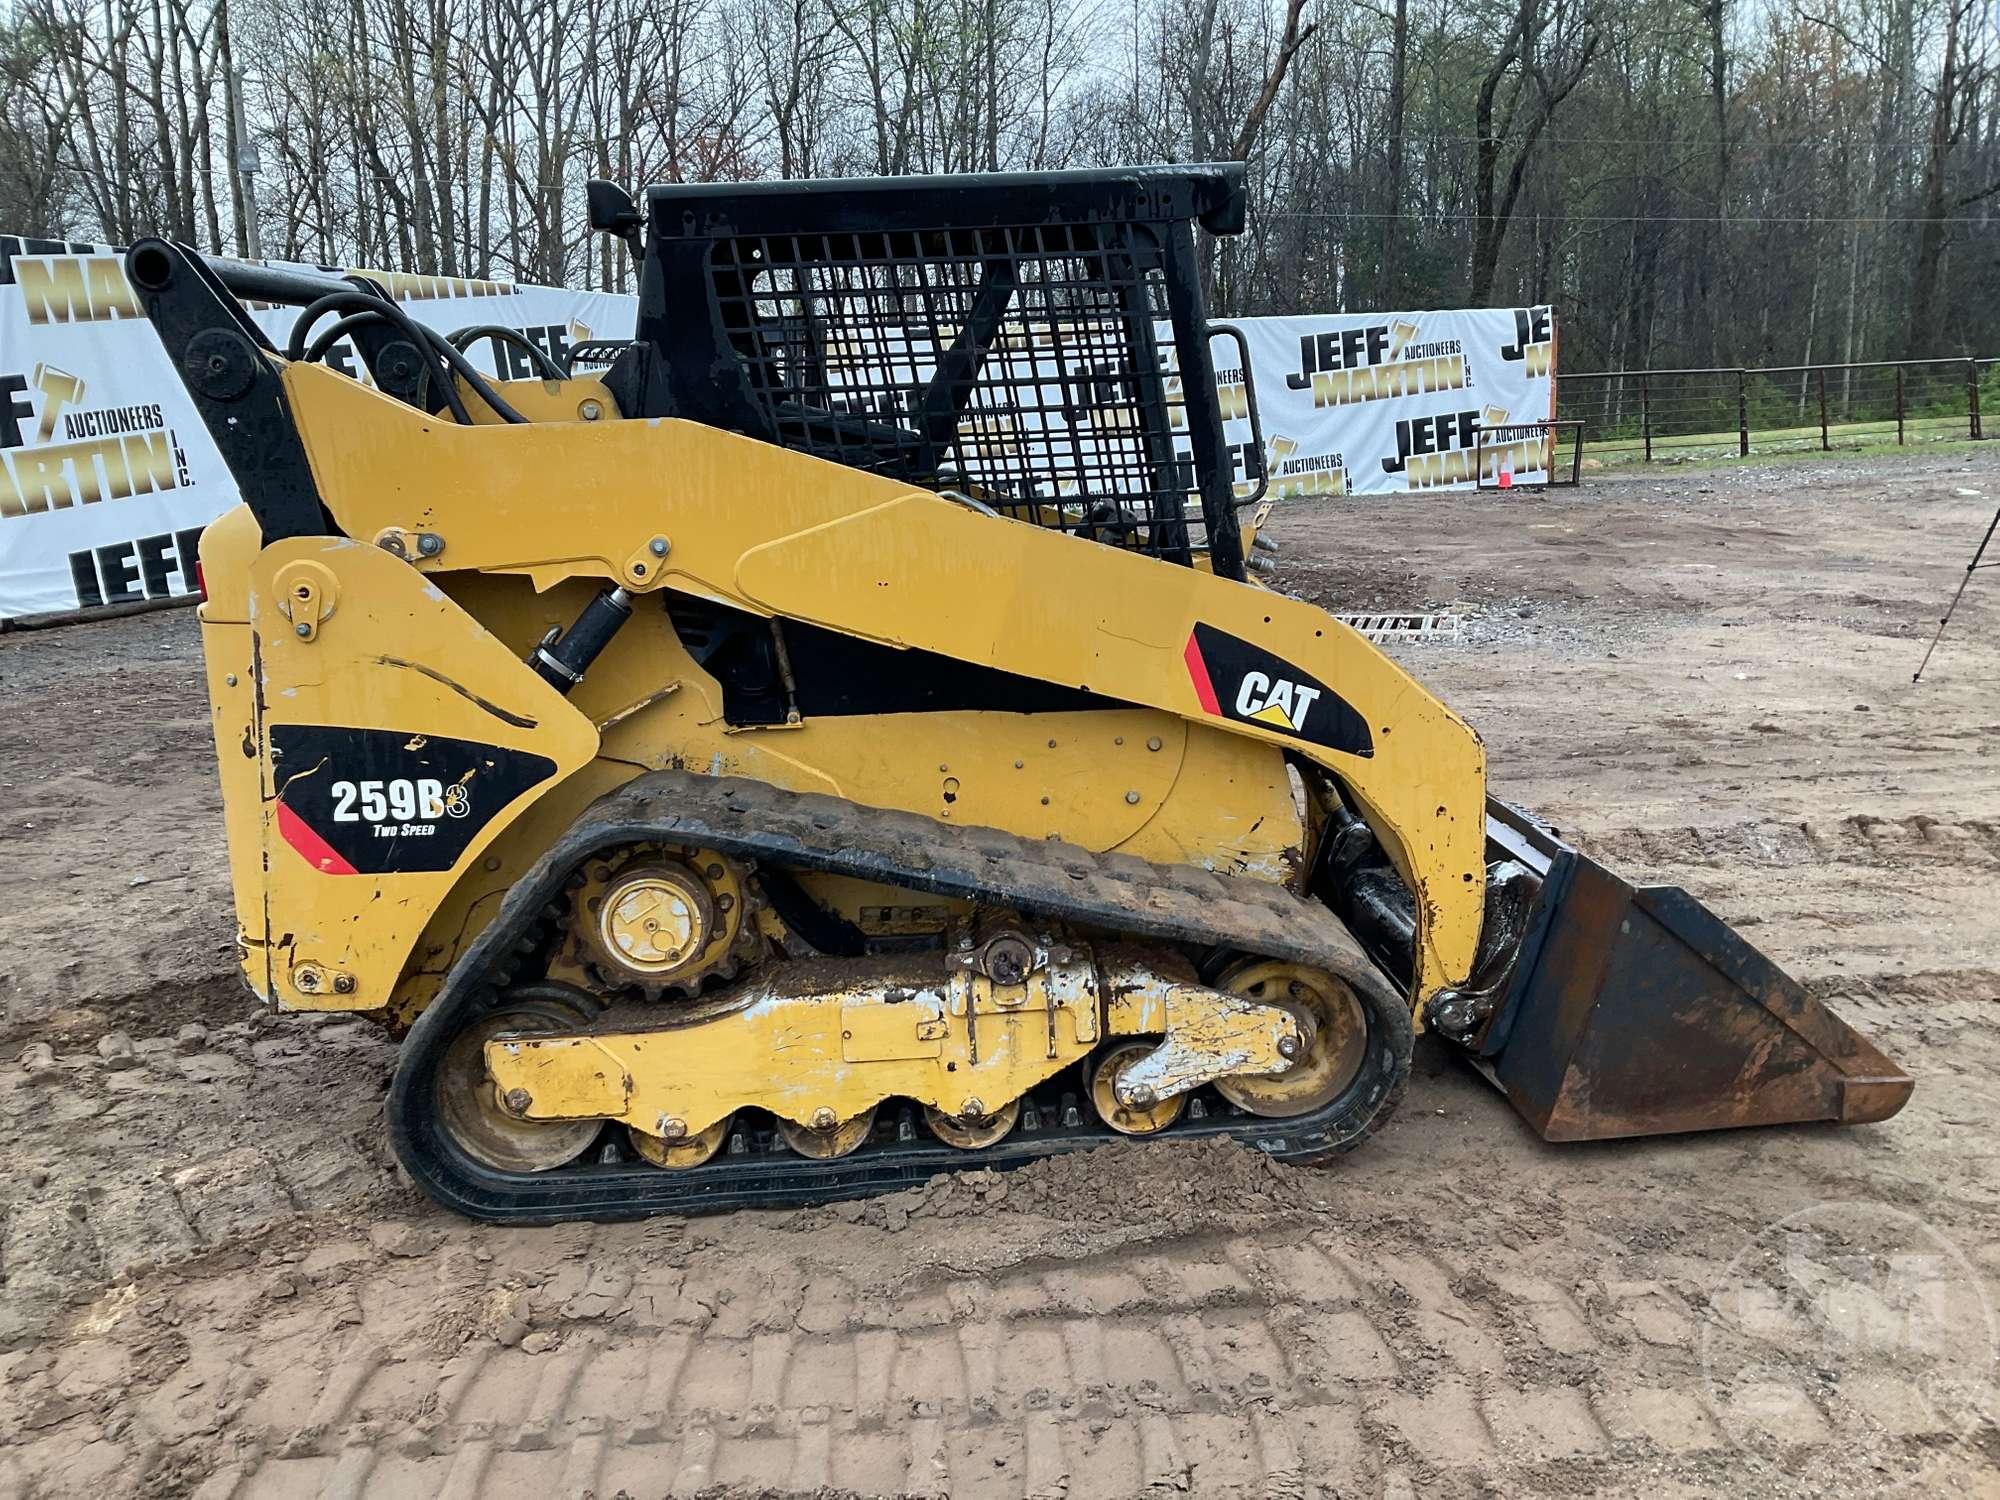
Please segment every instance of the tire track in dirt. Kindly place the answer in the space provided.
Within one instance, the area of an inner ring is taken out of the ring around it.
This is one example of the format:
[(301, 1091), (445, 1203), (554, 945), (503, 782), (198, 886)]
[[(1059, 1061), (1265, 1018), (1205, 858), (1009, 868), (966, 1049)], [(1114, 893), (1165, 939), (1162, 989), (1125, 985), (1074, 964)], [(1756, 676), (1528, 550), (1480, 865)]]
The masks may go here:
[[(287, 1252), (225, 1290), (135, 1303), (127, 1318), (169, 1317), (179, 1329), (166, 1372), (123, 1429), (128, 1448), (208, 1497), (764, 1493), (999, 1496), (1399, 1494), (1588, 1490), (1636, 1463), (1695, 1482), (1743, 1458), (1700, 1391), (1696, 1306), (1672, 1280), (1549, 1273), (1544, 1258), (1495, 1247), (1477, 1271), (1362, 1228), (1258, 1221), (1259, 1239), (1199, 1237), (974, 1280), (916, 1277), (886, 1292), (814, 1265), (796, 1286), (666, 1234), (639, 1257), (621, 1230), (568, 1235), (553, 1275), (530, 1236), (457, 1235), (419, 1255), (389, 1235), (390, 1255), (336, 1241)], [(1862, 1403), (1794, 1373), (1758, 1458), (1820, 1473), (1834, 1432), (1897, 1415), (1891, 1451), (1915, 1465), (1944, 1436), (1889, 1374)], [(331, 1338), (303, 1327), (287, 1306), (319, 1285), (366, 1277)], [(58, 1400), (88, 1401), (84, 1381), (11, 1371), (30, 1427)], [(175, 1468), (177, 1451), (198, 1440), (226, 1457), (204, 1472)]]
[(1647, 868), (1691, 867), (1736, 869), (1746, 865), (1783, 869), (1826, 864), (1854, 864), (1889, 867), (1932, 861), (1984, 871), (2000, 866), (2000, 821), (1943, 818), (1924, 814), (1893, 816), (1853, 813), (1833, 822), (1756, 820), (1708, 826), (1626, 827), (1592, 831), (1578, 841), (1583, 850), (1607, 865)]

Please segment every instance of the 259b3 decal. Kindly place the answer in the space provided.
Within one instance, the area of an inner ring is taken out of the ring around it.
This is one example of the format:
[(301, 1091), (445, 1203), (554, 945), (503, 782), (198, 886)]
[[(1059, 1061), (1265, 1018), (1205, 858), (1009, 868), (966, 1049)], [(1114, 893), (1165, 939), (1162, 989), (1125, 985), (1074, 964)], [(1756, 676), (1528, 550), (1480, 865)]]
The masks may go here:
[(387, 781), (335, 781), (332, 787), (334, 802), (332, 817), (335, 822), (368, 822), (378, 836), (415, 835), (427, 836), (434, 833), (437, 820), (447, 816), (463, 818), (471, 811), (471, 796), (465, 784), (455, 782), (449, 787), (436, 778), (394, 778)]
[(278, 794), (274, 814), (278, 836), (319, 871), (331, 875), (433, 872), (451, 869), (484, 826), (519, 795), (555, 774), (555, 763), (546, 757), (499, 746), (408, 731), (308, 725), (272, 725), (270, 733)]

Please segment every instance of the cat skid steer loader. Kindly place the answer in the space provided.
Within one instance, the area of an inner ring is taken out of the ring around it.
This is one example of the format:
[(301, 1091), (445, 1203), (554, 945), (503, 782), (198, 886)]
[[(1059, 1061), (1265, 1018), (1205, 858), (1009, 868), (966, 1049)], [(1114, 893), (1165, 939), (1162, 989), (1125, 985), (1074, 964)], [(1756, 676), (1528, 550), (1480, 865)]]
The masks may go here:
[[(1476, 734), (1354, 631), (1245, 577), (1242, 509), (1262, 485), (1232, 472), (1209, 342), (1241, 333), (1205, 320), (1195, 233), (1241, 229), (1241, 169), (1229, 166), (948, 178), (652, 188), (643, 203), (593, 183), (593, 225), (628, 242), (643, 266), (636, 337), (600, 377), (491, 382), (367, 283), (213, 265), (158, 239), (131, 248), (126, 270), (244, 497), (204, 535), (201, 616), (244, 961), (250, 988), (279, 1010), (375, 1012), (405, 1034), (387, 1112), (395, 1151), (423, 1189), (465, 1214), (527, 1222), (800, 1203), (900, 1187), (960, 1165), (1005, 1167), (1123, 1136), (1230, 1137), (1292, 1162), (1322, 1161), (1379, 1129), (1405, 1089), (1417, 1028), (1460, 1047), (1547, 1138), (1568, 1140), (1788, 1121), (1880, 1121), (1905, 1102), (1911, 1081), (1681, 890), (1631, 886), (1488, 794)], [(262, 338), (231, 291), (304, 305), (284, 353)], [(349, 380), (322, 360), (351, 335), (373, 378)]]

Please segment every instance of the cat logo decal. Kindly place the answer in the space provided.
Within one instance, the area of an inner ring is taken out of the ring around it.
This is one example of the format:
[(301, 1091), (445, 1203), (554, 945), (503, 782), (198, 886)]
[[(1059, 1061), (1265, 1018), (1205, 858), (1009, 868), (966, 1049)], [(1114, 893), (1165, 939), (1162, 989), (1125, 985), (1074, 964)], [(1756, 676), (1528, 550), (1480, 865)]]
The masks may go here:
[(1236, 699), (1236, 714), (1245, 719), (1304, 734), (1313, 703), (1322, 696), (1322, 688), (1302, 686), (1281, 678), (1274, 681), (1262, 671), (1250, 671), (1244, 675)]
[(1260, 647), (1205, 624), (1196, 623), (1185, 645), (1184, 658), (1195, 694), (1206, 714), (1269, 729), (1330, 749), (1362, 756), (1372, 755), (1372, 739), (1363, 716), (1324, 683)]

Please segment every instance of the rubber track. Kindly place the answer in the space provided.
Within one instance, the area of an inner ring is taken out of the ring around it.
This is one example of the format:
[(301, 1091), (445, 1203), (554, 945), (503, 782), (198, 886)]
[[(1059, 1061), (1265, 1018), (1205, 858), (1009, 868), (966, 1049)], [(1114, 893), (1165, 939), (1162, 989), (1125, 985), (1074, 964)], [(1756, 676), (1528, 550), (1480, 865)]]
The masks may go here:
[(499, 996), (495, 980), (559, 897), (570, 874), (593, 854), (638, 842), (683, 843), (790, 868), (841, 874), (1020, 910), (1083, 927), (1288, 960), (1340, 974), (1356, 985), (1372, 1013), (1370, 1065), (1362, 1086), (1314, 1114), (1272, 1121), (1239, 1114), (1181, 1121), (1169, 1136), (1230, 1136), (1286, 1161), (1311, 1162), (1350, 1148), (1372, 1133), (1392, 1111), (1407, 1081), (1411, 1041), (1409, 1013), (1330, 910), (1268, 883), (944, 822), (740, 779), (663, 771), (644, 774), (593, 804), (510, 891), (496, 916), (468, 948), (404, 1041), (388, 1102), (391, 1141), (406, 1170), (438, 1202), (476, 1218), (529, 1223), (796, 1206), (901, 1189), (948, 1170), (1007, 1167), (1121, 1138), (1097, 1122), (1015, 1134), (993, 1148), (967, 1153), (927, 1138), (870, 1144), (837, 1161), (814, 1161), (782, 1151), (752, 1156), (730, 1153), (691, 1171), (666, 1171), (648, 1164), (577, 1164), (540, 1174), (500, 1172), (468, 1159), (441, 1128), (434, 1109), (436, 1069), (451, 1038)]

